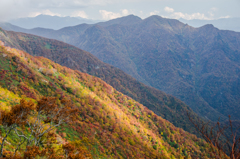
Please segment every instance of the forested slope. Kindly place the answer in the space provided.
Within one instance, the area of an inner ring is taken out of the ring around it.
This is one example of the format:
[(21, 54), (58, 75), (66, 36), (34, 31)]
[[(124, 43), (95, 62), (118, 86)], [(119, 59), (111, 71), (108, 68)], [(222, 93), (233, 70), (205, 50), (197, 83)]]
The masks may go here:
[[(99, 78), (62, 66), (43, 57), (34, 57), (23, 51), (4, 46), (4, 42), (0, 42), (0, 88), (1, 98), (0, 100), (1, 110), (11, 110), (12, 106), (19, 103), (20, 99), (36, 102), (44, 96), (56, 97), (57, 100), (66, 99), (70, 99), (72, 104), (80, 111), (78, 118), (72, 126), (66, 125), (60, 127), (54, 132), (57, 136), (55, 142), (49, 145), (53, 146), (60, 145), (74, 140), (78, 140), (94, 158), (183, 158), (188, 156), (194, 158), (207, 158), (211, 157), (210, 149), (206, 142), (187, 132), (180, 128), (176, 127), (168, 121), (158, 116), (146, 107), (127, 96), (122, 94)], [(7, 140), (4, 151), (7, 154), (11, 154), (16, 146), (17, 140), (13, 133)], [(3, 136), (6, 130), (1, 129)], [(28, 131), (27, 127), (21, 127), (26, 131)], [(20, 149), (19, 153), (23, 152)], [(44, 147), (44, 140), (42, 146)]]

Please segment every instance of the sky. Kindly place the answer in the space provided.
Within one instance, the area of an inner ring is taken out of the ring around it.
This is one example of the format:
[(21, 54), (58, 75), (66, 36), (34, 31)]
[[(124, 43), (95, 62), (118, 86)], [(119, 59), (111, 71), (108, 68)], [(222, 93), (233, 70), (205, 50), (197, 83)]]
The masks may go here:
[(79, 17), (88, 19), (99, 20), (108, 20), (113, 19), (131, 14), (138, 16), (144, 19), (152, 15), (159, 15), (163, 17), (175, 19), (183, 18), (188, 20), (195, 19), (214, 20), (212, 19), (227, 18), (240, 17), (240, 0), (0, 0), (0, 21), (8, 21), (14, 19), (28, 17), (34, 17), (41, 14), (49, 15), (54, 16), (63, 16)]

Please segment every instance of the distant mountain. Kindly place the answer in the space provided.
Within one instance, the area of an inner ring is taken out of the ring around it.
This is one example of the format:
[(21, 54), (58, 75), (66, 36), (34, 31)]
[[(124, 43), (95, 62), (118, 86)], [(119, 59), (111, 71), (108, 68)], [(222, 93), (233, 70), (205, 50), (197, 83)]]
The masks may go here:
[(44, 28), (54, 29), (56, 30), (65, 27), (78, 25), (84, 23), (91, 24), (99, 22), (99, 21), (96, 20), (86, 19), (78, 17), (64, 17), (54, 16), (44, 15), (40, 15), (35, 17), (22, 18), (11, 20), (8, 22), (10, 23), (17, 26), (28, 29), (39, 28), (39, 27)]
[(228, 115), (231, 115), (234, 120), (240, 120), (238, 113), (240, 109), (240, 33), (229, 31), (220, 30), (211, 25), (206, 25), (199, 28), (195, 28), (176, 20), (163, 18), (159, 16), (152, 16), (143, 20), (132, 15), (94, 25), (90, 25), (84, 24), (72, 27), (67, 27), (56, 31), (38, 32), (36, 31), (31, 33), (49, 38), (60, 40), (73, 45), (90, 52), (103, 61), (121, 69), (135, 78), (142, 82), (179, 98), (187, 104), (196, 112), (200, 115), (215, 122), (219, 116), (222, 120), (226, 120)]
[(49, 34), (47, 33), (51, 33), (55, 30), (52, 29), (40, 28), (27, 29), (19, 27), (10, 23), (2, 22), (0, 22), (0, 27), (5, 30), (9, 31), (13, 31), (26, 33), (33, 34), (38, 34), (47, 36)]
[(240, 19), (239, 17), (237, 18), (224, 18), (213, 20), (200, 20), (196, 19), (192, 20), (180, 19), (178, 20), (180, 21), (194, 27), (200, 27), (207, 24), (211, 24), (215, 27), (222, 30), (230, 30), (238, 32), (240, 32)]
[(5, 30), (11, 31), (22, 32), (29, 32), (29, 30), (27, 29), (22, 28), (15, 25), (9, 24), (11, 23), (4, 22), (0, 22), (0, 27)]
[(91, 54), (78, 48), (68, 44), (55, 40), (48, 39), (32, 35), (22, 33), (10, 32), (0, 29), (0, 40), (4, 42), (6, 46), (10, 46), (19, 49), (23, 50), (34, 56), (42, 56), (50, 59), (57, 63), (75, 70), (78, 70), (100, 78), (112, 86), (117, 90), (130, 97), (147, 107), (158, 115), (169, 121), (175, 125), (175, 126), (180, 127), (189, 132), (197, 134), (195, 128), (191, 123), (186, 115), (186, 111), (190, 112), (198, 119), (202, 120), (202, 118), (198, 117), (188, 106), (178, 99), (174, 97), (156, 89), (152, 87), (147, 86), (133, 78), (129, 75), (123, 72), (123, 71), (108, 64), (104, 63)]

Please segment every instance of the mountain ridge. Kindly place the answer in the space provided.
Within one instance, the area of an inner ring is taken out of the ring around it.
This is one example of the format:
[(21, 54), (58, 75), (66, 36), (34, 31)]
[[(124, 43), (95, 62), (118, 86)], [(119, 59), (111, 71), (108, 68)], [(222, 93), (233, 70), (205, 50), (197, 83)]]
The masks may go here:
[(10, 23), (17, 26), (28, 29), (31, 29), (39, 27), (43, 28), (47, 28), (57, 30), (65, 27), (78, 25), (79, 24), (86, 23), (91, 24), (99, 22), (98, 20), (94, 20), (78, 17), (72, 17), (68, 16), (64, 17), (56, 16), (44, 15), (42, 14), (35, 17), (32, 17), (15, 19), (8, 21)]
[(133, 25), (142, 21), (143, 20), (139, 17), (132, 14), (125, 17), (122, 17), (107, 21), (108, 22), (101, 22), (95, 24), (97, 25), (104, 26), (104, 27), (116, 24), (125, 25)]
[[(222, 120), (227, 120), (227, 117), (230, 113), (234, 119), (239, 120), (239, 117), (234, 110), (238, 110), (240, 104), (238, 100), (239, 94), (233, 88), (238, 86), (239, 74), (238, 72), (240, 64), (238, 63), (240, 48), (239, 50), (240, 33), (229, 31), (220, 30), (211, 25), (207, 25), (197, 28), (192, 27), (177, 20), (164, 18), (155, 15), (138, 22), (132, 25), (125, 25), (117, 24), (104, 26), (92, 25), (84, 26), (80, 34), (66, 35), (70, 28), (64, 28), (64, 32), (60, 31), (56, 31), (49, 33), (47, 37), (59, 40), (73, 45), (90, 52), (104, 62), (111, 64), (121, 69), (138, 80), (146, 84), (173, 95), (179, 98), (189, 105), (196, 112), (216, 122), (220, 116)], [(215, 112), (213, 117), (210, 112)], [(224, 63), (221, 67), (219, 63)], [(231, 81), (227, 86), (227, 81)], [(221, 105), (225, 105), (224, 109)], [(123, 17), (122, 19), (129, 17)]]
[(192, 20), (180, 19), (178, 20), (184, 23), (186, 23), (194, 27), (198, 27), (197, 28), (207, 24), (212, 24), (216, 27), (222, 30), (231, 30), (236, 32), (240, 32), (240, 25), (239, 20), (240, 18), (238, 17), (234, 18), (223, 18), (212, 20), (200, 20), (196, 19)]

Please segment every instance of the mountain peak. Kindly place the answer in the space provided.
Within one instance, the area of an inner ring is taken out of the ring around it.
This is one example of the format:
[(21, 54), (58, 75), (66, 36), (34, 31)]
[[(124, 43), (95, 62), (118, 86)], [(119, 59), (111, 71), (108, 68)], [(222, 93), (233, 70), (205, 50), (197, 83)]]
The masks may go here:
[(147, 18), (152, 18), (160, 19), (164, 18), (158, 15), (153, 15)]
[(174, 19), (170, 19), (162, 17), (158, 15), (153, 15), (143, 20), (148, 21), (156, 21), (165, 22), (176, 21), (180, 22), (178, 20)]
[(125, 25), (132, 25), (140, 22), (143, 20), (139, 17), (137, 16), (131, 14), (131, 15), (126, 16), (111, 20), (110, 20), (106, 22), (101, 22), (97, 24), (103, 26), (108, 26), (116, 24)]
[(201, 27), (208, 28), (214, 28), (214, 25), (212, 24), (207, 24)]
[[(54, 16), (50, 15), (40, 14), (40, 15), (35, 16), (38, 17), (51, 17), (49, 16), (54, 17)], [(57, 16), (55, 14), (55, 18), (56, 17), (59, 17)]]
[(219, 30), (215, 27), (214, 26), (213, 24), (207, 24), (201, 27), (199, 27), (199, 29), (204, 30)]
[(160, 28), (158, 27), (163, 28), (176, 32), (181, 31), (182, 28), (185, 27), (185, 24), (184, 24), (178, 20), (176, 19), (171, 19), (165, 18), (157, 15), (153, 15), (145, 19), (144, 20), (148, 28), (150, 26)]
[(120, 18), (132, 18), (141, 19), (141, 18), (135, 15), (131, 14), (130, 15), (122, 17)]

